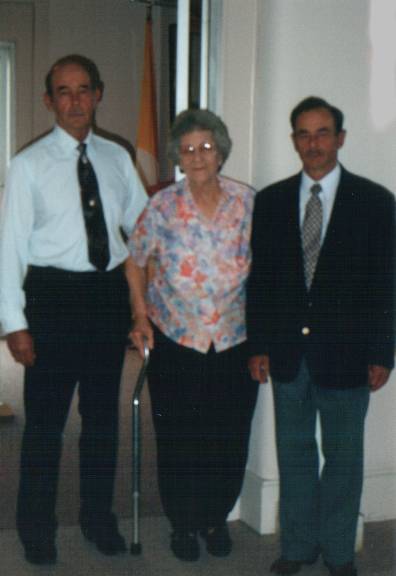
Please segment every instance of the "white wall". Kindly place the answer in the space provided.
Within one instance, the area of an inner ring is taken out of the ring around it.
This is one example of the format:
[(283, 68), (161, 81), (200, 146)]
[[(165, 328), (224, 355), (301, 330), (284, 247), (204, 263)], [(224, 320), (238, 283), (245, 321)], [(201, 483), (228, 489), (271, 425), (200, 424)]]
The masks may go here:
[[(100, 127), (121, 137), (135, 145), (142, 70), (146, 6), (124, 0), (0, 0), (0, 39), (17, 40), (17, 57), (24, 67), (17, 79), (18, 108), (17, 112), (16, 149), (52, 126), (54, 116), (47, 111), (42, 102), (45, 75), (55, 60), (67, 54), (78, 53), (88, 56), (96, 62), (105, 83), (104, 98), (98, 109), (97, 122)], [(158, 108), (162, 140), (166, 139), (169, 89), (168, 83), (166, 30), (169, 23), (174, 21), (176, 13), (174, 9), (155, 7), (152, 11), (156, 59), (157, 89), (161, 104)], [(29, 26), (32, 39), (28, 37)], [(161, 29), (160, 20), (164, 25)]]
[(122, 0), (111, 2), (104, 0), (89, 1), (85, 0), (49, 0), (49, 55), (50, 65), (58, 58), (70, 53), (82, 53), (96, 61), (105, 83), (104, 99), (98, 113), (98, 124), (102, 127), (115, 132), (131, 139), (136, 129), (134, 125), (137, 115), (140, 71), (135, 64), (141, 60), (143, 45), (144, 23), (144, 7), (131, 7), (130, 3)]
[(256, 69), (255, 59), (257, 38), (256, 37), (256, 0), (225, 0), (214, 0), (222, 3), (222, 11), (218, 13), (221, 20), (221, 29), (218, 33), (220, 38), (221, 46), (218, 50), (218, 58), (222, 61), (216, 64), (217, 88), (218, 96), (216, 102), (218, 114), (223, 117), (227, 124), (233, 144), (232, 153), (225, 166), (224, 173), (241, 180), (250, 181), (253, 168), (253, 144), (255, 115), (254, 104), (254, 88)]
[[(388, 38), (387, 52), (395, 51), (393, 39), (396, 35), (395, 4), (393, 0), (328, 0), (258, 0), (257, 69), (255, 96), (255, 154), (253, 179), (256, 186), (262, 186), (299, 168), (299, 162), (289, 141), (290, 128), (288, 117), (292, 108), (300, 99), (312, 94), (321, 96), (343, 109), (346, 118), (347, 140), (339, 158), (353, 171), (360, 172), (394, 189), (396, 181), (396, 163), (389, 161), (396, 156), (396, 124), (394, 118), (396, 110), (396, 99), (392, 93), (394, 112), (387, 125), (381, 128), (375, 127), (373, 119), (373, 103), (370, 98), (371, 81), (375, 73), (371, 66), (374, 52), (370, 39), (371, 4), (390, 21), (386, 6), (393, 8), (392, 31)], [(387, 70), (388, 78), (394, 79), (396, 69), (395, 56)], [(379, 25), (380, 37), (384, 37), (386, 27), (384, 21)], [(383, 71), (386, 66), (384, 56), (380, 61)], [(382, 91), (389, 90), (389, 82)]]
[[(33, 84), (32, 61), (33, 44), (34, 16), (33, 5), (26, 3), (20, 3), (6, 4), (0, 1), (0, 41), (9, 42), (17, 44), (18, 48), (15, 53), (16, 72), (14, 82), (16, 88), (15, 93), (15, 109), (19, 111), (15, 116), (15, 133), (12, 134), (12, 155), (15, 149), (32, 136), (33, 100)], [(23, 85), (23, 90), (18, 88)]]
[[(396, 97), (395, 70), (396, 6), (393, 0), (301, 0), (223, 0), (221, 78), (221, 100), (217, 106), (228, 125), (235, 144), (233, 153), (225, 169), (234, 177), (247, 180), (259, 189), (298, 170), (301, 166), (290, 142), (289, 114), (294, 105), (308, 95), (322, 96), (341, 108), (345, 113), (348, 136), (339, 159), (351, 170), (383, 183), (392, 190), (396, 190)], [(396, 377), (394, 373), (386, 388), (372, 396), (366, 431), (366, 458), (365, 481), (362, 508), (366, 520), (396, 518)], [(273, 435), (272, 396), (268, 386), (262, 388), (255, 416), (248, 470), (241, 506), (242, 516), (260, 532), (271, 532), (277, 527), (273, 512), (276, 508), (277, 490), (277, 474)], [(378, 43), (373, 45), (370, 36), (374, 16), (380, 19)], [(383, 99), (375, 107), (371, 92), (373, 77), (379, 90), (377, 96)], [(377, 50), (379, 54), (378, 60), (388, 73), (383, 78), (375, 67)], [(377, 112), (389, 104), (388, 113), (378, 117)], [(387, 44), (380, 46), (385, 37)]]

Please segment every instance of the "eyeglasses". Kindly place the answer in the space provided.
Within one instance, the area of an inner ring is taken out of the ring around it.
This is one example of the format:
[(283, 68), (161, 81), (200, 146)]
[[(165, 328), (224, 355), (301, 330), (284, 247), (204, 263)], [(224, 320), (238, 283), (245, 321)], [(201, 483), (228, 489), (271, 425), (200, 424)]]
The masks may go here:
[(325, 128), (321, 128), (315, 132), (311, 133), (305, 130), (299, 131), (293, 134), (295, 139), (301, 142), (310, 142), (311, 140), (320, 141), (324, 141), (336, 135), (336, 131)]
[(201, 154), (206, 155), (210, 155), (216, 151), (215, 145), (209, 142), (202, 142), (197, 146), (191, 145), (181, 146), (179, 151), (180, 155), (187, 157), (193, 157), (197, 150)]

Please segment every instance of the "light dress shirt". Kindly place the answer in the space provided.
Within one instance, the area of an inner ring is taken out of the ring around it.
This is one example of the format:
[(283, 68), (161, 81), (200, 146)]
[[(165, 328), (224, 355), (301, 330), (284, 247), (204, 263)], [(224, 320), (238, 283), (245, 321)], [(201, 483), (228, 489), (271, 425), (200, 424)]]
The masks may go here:
[(219, 183), (223, 193), (213, 218), (208, 219), (198, 209), (185, 179), (160, 191), (151, 198), (147, 207), (138, 221), (129, 244), (132, 257), (138, 266), (145, 267), (149, 259), (154, 265), (154, 273), (148, 287), (147, 301), (148, 315), (157, 327), (168, 337), (179, 344), (206, 353), (212, 343), (218, 353), (246, 340), (245, 315), (245, 288), (251, 260), (250, 241), (252, 212), (255, 192), (248, 186), (219, 175)]
[[(95, 270), (94, 266), (89, 262), (86, 231), (82, 209), (77, 171), (79, 153), (77, 149), (79, 142), (57, 125), (54, 130), (22, 151), (12, 160), (6, 180), (0, 227), (0, 322), (5, 333), (27, 328), (27, 322), (24, 314), (25, 300), (23, 285), (28, 266), (55, 267), (66, 270), (82, 272)], [(147, 202), (147, 196), (127, 151), (119, 145), (90, 132), (86, 139), (88, 156), (96, 173), (109, 237), (110, 259), (108, 270), (115, 268), (127, 258), (128, 252), (120, 228), (129, 236), (136, 221)]]
[(318, 183), (322, 186), (322, 190), (319, 196), (322, 203), (323, 213), (323, 218), (321, 236), (321, 243), (323, 244), (324, 239), (330, 219), (341, 174), (341, 168), (338, 163), (333, 170), (320, 180), (316, 181), (311, 178), (303, 171), (300, 188), (300, 228), (302, 229), (305, 213), (306, 205), (312, 194), (310, 190), (313, 184)]

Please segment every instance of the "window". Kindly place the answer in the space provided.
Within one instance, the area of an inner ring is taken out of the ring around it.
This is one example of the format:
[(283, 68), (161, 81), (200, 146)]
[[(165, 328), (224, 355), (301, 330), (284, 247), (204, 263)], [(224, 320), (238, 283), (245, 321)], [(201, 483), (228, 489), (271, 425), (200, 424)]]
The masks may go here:
[(9, 163), (13, 149), (14, 133), (14, 108), (13, 104), (14, 68), (14, 48), (13, 44), (9, 43), (0, 42), (0, 195), (2, 195), (7, 167)]

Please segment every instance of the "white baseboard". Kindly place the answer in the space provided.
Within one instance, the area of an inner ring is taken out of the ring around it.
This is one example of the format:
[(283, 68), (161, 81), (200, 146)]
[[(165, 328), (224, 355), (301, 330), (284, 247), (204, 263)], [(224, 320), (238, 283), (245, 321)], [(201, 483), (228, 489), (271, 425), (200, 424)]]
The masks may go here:
[(271, 534), (278, 531), (278, 480), (266, 480), (259, 477), (249, 470), (246, 470), (244, 482), (239, 502), (239, 510), (240, 514), (239, 518), (260, 534)]
[(234, 506), (234, 507), (229, 514), (227, 518), (227, 521), (232, 522), (230, 521), (235, 521), (241, 519), (240, 508), (240, 498), (239, 498)]
[[(262, 479), (247, 469), (240, 498), (229, 518), (234, 520), (240, 519), (261, 535), (277, 533), (279, 529), (278, 516), (278, 500), (279, 488), (277, 479), (269, 480)], [(362, 548), (364, 539), (364, 522), (396, 519), (396, 471), (384, 473), (371, 473), (366, 475), (364, 481), (364, 490), (361, 508), (362, 512), (359, 516), (355, 549), (358, 551)]]
[(366, 522), (390, 520), (396, 519), (396, 470), (390, 470), (386, 471), (367, 471), (365, 474), (361, 508)]

